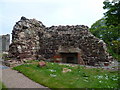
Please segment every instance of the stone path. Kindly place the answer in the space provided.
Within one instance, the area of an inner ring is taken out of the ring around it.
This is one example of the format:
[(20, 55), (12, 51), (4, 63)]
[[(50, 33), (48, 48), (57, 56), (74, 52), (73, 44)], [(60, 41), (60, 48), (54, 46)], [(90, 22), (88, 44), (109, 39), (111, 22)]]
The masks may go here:
[[(43, 86), (33, 81), (26, 77), (22, 74), (17, 71), (13, 70), (10, 68), (0, 68), (0, 72), (2, 72), (2, 74), (0, 74), (0, 79), (2, 79), (2, 81), (6, 86), (8, 88), (41, 88), (45, 90), (48, 90), (49, 88)], [(5, 67), (1, 65), (0, 65), (0, 66)]]

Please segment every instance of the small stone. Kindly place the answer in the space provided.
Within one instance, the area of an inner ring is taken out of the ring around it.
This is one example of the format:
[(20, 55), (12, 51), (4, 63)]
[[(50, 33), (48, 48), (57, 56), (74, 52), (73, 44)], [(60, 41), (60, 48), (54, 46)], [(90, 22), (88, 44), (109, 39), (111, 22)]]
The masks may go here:
[(44, 61), (40, 61), (38, 64), (39, 67), (43, 67), (47, 65), (46, 64)]
[(69, 72), (71, 72), (71, 69), (65, 68), (64, 67), (62, 72), (64, 73)]

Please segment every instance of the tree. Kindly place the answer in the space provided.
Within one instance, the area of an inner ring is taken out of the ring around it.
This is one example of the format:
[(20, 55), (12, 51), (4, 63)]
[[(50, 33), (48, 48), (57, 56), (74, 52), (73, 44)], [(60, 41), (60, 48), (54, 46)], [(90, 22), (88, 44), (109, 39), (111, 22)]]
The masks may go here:
[(103, 9), (107, 9), (108, 10), (104, 13), (106, 22), (104, 23), (110, 28), (108, 28), (110, 32), (111, 32), (113, 33), (109, 36), (111, 37), (111, 42), (109, 42), (113, 51), (118, 54), (120, 54), (120, 1), (118, 0), (112, 0), (114, 1), (109, 2), (111, 1), (105, 1), (103, 2), (104, 6)]
[(109, 25), (118, 26), (120, 25), (120, 1), (118, 1), (116, 0), (117, 1), (113, 0), (115, 1), (109, 2), (110, 1), (105, 1), (103, 2), (104, 6), (103, 9), (107, 9), (107, 12), (104, 13), (106, 21), (106, 25), (111, 26)]
[(120, 27), (116, 27), (112, 25), (108, 26), (106, 24), (106, 20), (107, 19), (103, 18), (97, 21), (91, 26), (90, 30), (93, 34), (94, 35), (99, 38), (103, 40), (104, 40), (108, 47), (109, 48), (115, 53), (120, 54), (120, 39), (119, 41), (120, 37), (120, 34), (118, 32), (120, 31)]
[(112, 28), (106, 25), (106, 20), (103, 18), (97, 21), (91, 26), (90, 31), (97, 37), (103, 40), (107, 43), (112, 41), (113, 40), (117, 39), (119, 37), (116, 37), (116, 34)]
[(119, 60), (120, 60), (120, 1), (115, 1), (109, 2), (110, 1), (105, 1), (103, 2), (104, 6), (103, 8), (108, 10), (104, 13), (104, 17), (101, 19), (97, 21), (91, 26), (90, 31), (97, 37), (105, 41), (108, 47), (109, 52), (116, 58)]

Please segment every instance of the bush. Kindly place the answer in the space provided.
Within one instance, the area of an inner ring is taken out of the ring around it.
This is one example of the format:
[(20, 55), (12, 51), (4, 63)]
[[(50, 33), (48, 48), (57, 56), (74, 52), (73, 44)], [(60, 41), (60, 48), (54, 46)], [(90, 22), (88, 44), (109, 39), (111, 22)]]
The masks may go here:
[(114, 52), (112, 48), (112, 47), (109, 46), (108, 49), (108, 51), (113, 57), (114, 58), (120, 62), (120, 54)]
[(116, 40), (115, 40), (111, 42), (113, 43), (112, 44), (111, 48), (115, 53), (120, 54), (120, 41)]

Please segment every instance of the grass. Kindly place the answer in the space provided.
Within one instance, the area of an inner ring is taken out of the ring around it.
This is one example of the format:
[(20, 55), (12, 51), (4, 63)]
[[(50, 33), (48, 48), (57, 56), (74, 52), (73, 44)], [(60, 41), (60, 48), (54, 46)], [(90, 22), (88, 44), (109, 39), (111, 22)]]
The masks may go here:
[(0, 53), (0, 58), (2, 58), (2, 53)]
[(0, 90), (7, 90), (6, 86), (0, 81)]
[[(26, 64), (12, 68), (16, 70), (17, 70), (22, 73), (26, 76), (34, 81), (50, 88), (120, 88), (120, 86), (118, 84), (119, 75), (117, 71), (109, 71), (100, 69), (92, 68), (86, 68), (82, 66), (74, 66), (68, 65), (70, 64), (65, 65), (54, 63), (47, 62), (47, 66), (41, 68), (37, 66), (38, 64), (38, 62), (35, 62), (31, 64)], [(64, 73), (62, 72), (64, 68), (70, 69), (71, 71)]]

